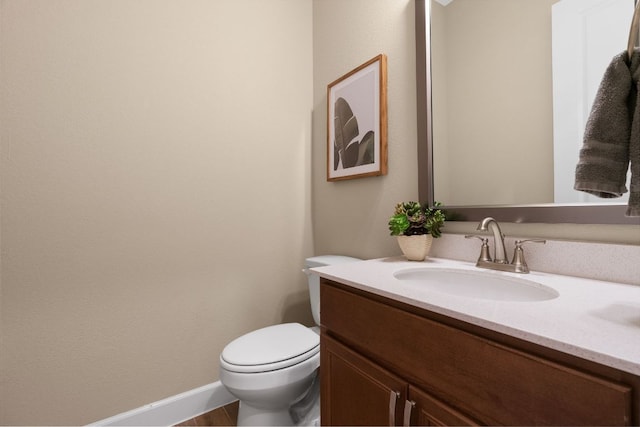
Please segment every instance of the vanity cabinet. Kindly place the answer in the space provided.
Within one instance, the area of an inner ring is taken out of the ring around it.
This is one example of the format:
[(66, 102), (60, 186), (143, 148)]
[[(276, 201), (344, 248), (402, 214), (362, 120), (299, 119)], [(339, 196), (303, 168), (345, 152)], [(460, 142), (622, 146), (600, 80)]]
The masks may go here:
[(322, 425), (361, 425), (365, 426), (396, 425), (450, 425), (463, 426), (478, 425), (477, 423), (425, 392), (411, 385), (405, 380), (393, 374), (329, 337), (324, 335), (321, 364), (323, 373), (322, 382), (326, 390), (322, 399)]
[(390, 299), (322, 279), (321, 292), (322, 321), (321, 338), (321, 419), (323, 425), (635, 425), (640, 424), (639, 407), (640, 377), (537, 345)]

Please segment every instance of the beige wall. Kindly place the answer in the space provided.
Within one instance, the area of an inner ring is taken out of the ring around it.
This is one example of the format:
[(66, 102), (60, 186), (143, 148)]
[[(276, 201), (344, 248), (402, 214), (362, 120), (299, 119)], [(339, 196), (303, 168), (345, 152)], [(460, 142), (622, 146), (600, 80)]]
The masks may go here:
[(433, 80), (435, 197), (446, 205), (485, 205), (553, 203), (553, 146), (541, 141), (552, 141), (551, 6), (558, 0), (538, 0), (530, 2), (457, 0), (445, 7), (432, 0), (434, 30), (432, 44), (434, 57)]
[(0, 424), (77, 425), (92, 422), (217, 380), (217, 357), (227, 341), (249, 330), (287, 320), (311, 321), (305, 278), (300, 270), (305, 256), (313, 254), (310, 221), (310, 171), (312, 83), (311, 0), (191, 0), (187, 2), (175, 0), (2, 0), (1, 5), (1, 113), (2, 353), (0, 385)]
[[(367, 258), (399, 253), (395, 240), (388, 235), (387, 222), (397, 201), (417, 199), (417, 178), (415, 50), (414, 0), (318, 0), (313, 3), (314, 104), (313, 125), (313, 221), (316, 253), (340, 253)], [(388, 84), (388, 137), (389, 175), (335, 182), (326, 182), (326, 96), (327, 84), (380, 53), (387, 54)]]

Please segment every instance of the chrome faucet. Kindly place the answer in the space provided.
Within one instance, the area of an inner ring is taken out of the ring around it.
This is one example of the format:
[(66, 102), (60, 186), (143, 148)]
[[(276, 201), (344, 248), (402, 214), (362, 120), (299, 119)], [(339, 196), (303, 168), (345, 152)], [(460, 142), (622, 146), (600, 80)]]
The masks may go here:
[(516, 240), (513, 260), (508, 262), (504, 240), (504, 236), (495, 218), (487, 217), (478, 225), (477, 230), (484, 231), (491, 231), (493, 234), (495, 247), (493, 260), (489, 253), (488, 238), (482, 236), (472, 235), (464, 236), (467, 238), (479, 238), (482, 242), (481, 253), (477, 261), (476, 266), (482, 268), (519, 273), (528, 273), (529, 269), (524, 258), (524, 254), (522, 246), (525, 242), (529, 242), (546, 243), (546, 240), (538, 239), (520, 240)]
[(485, 231), (489, 230), (493, 232), (494, 242), (494, 247), (495, 245), (493, 262), (500, 264), (508, 264), (506, 249), (504, 243), (504, 236), (502, 233), (498, 223), (494, 218), (490, 217), (485, 217), (478, 226), (476, 230)]

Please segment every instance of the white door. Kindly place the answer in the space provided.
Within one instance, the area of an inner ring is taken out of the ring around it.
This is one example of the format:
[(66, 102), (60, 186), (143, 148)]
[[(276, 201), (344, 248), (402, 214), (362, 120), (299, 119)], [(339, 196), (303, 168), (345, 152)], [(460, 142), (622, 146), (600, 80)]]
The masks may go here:
[(630, 26), (634, 9), (634, 0), (562, 0), (552, 6), (552, 44), (554, 123), (554, 199), (556, 203), (595, 202), (627, 203), (628, 193), (618, 199), (602, 199), (583, 192), (573, 190), (575, 168), (583, 141), (583, 134), (590, 110), (602, 77), (613, 56), (626, 50)]

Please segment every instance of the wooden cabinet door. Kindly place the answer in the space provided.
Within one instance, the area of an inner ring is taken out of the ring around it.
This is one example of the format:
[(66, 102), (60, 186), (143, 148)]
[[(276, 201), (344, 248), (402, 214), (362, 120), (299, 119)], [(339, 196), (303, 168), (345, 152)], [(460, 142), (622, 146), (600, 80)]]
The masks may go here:
[[(414, 403), (411, 413), (410, 424), (416, 426), (475, 426), (479, 425), (478, 423), (456, 410), (425, 392), (413, 386), (409, 386), (409, 401)], [(407, 425), (408, 420), (405, 420), (405, 425)]]
[(407, 396), (407, 383), (389, 372), (334, 340), (322, 334), (321, 342), (321, 424), (329, 426), (335, 425), (346, 426), (370, 426), (401, 425), (402, 419), (402, 409)]

